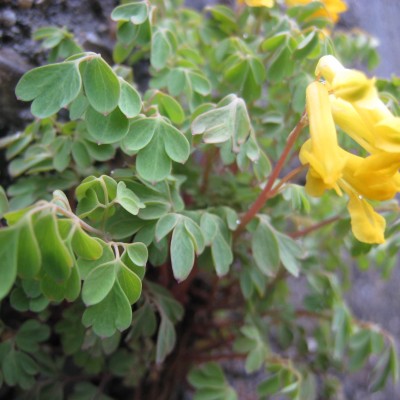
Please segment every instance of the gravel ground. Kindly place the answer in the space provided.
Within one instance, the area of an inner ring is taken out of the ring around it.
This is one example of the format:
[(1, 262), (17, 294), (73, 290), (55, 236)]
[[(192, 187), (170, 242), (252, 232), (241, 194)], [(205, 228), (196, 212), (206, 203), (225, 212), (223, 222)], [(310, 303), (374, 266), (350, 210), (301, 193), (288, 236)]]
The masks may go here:
[[(348, 302), (353, 313), (358, 319), (374, 322), (378, 324), (391, 333), (396, 340), (398, 349), (400, 348), (400, 293), (399, 289), (400, 285), (400, 264), (393, 270), (392, 274), (388, 280), (383, 280), (378, 271), (373, 268), (367, 271), (360, 271), (354, 266), (351, 271), (352, 279), (352, 288), (347, 297)], [(395, 386), (392, 383), (388, 384), (384, 391), (374, 394), (368, 393), (367, 389), (369, 381), (369, 374), (363, 371), (357, 374), (353, 374), (346, 379), (345, 389), (348, 400), (391, 400), (400, 399), (400, 383)]]

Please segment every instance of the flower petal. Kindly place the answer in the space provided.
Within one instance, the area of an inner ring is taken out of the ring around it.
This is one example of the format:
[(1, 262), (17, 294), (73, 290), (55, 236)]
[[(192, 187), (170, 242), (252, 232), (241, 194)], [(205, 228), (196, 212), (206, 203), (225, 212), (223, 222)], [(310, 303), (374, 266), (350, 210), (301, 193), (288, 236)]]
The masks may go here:
[(328, 92), (321, 82), (313, 82), (307, 88), (306, 97), (307, 95), (307, 111), (309, 122), (311, 141), (311, 149), (309, 143), (302, 151), (301, 161), (303, 164), (308, 163), (320, 177), (328, 187), (333, 188), (336, 184), (337, 180), (342, 176), (342, 172), (345, 162), (341, 155), (338, 144), (335, 126), (331, 112)]
[(351, 225), (354, 236), (360, 241), (365, 243), (376, 244), (385, 243), (384, 233), (386, 225), (385, 219), (379, 214), (375, 212), (373, 208), (368, 202), (351, 191), (348, 192), (348, 194), (350, 199), (347, 207), (351, 217)]

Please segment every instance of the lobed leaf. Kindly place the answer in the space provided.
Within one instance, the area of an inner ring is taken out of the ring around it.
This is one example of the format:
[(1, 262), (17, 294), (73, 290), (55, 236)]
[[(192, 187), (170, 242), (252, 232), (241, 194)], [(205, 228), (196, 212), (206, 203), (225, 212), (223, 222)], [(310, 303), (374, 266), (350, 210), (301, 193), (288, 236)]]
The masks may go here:
[(29, 71), (21, 78), (16, 87), (16, 94), (19, 99), (26, 101), (34, 100), (31, 106), (32, 114), (39, 118), (45, 118), (51, 116), (70, 103), (78, 96), (82, 83), (77, 63), (71, 61), (39, 67)]
[(120, 86), (119, 79), (109, 65), (99, 56), (95, 55), (87, 58), (82, 65), (83, 70), (82, 77), (83, 85), (87, 99), (91, 106), (99, 113), (108, 113), (114, 110), (118, 105), (120, 94)]

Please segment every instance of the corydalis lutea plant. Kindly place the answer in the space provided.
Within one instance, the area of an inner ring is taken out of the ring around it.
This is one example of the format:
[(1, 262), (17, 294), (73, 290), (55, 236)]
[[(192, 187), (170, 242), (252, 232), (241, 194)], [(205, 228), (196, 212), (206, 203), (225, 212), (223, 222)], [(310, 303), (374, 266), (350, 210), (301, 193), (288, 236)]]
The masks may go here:
[[(319, 1), (285, 10), (269, 3), (270, 8), (213, 6), (200, 13), (179, 7), (179, 2), (137, 1), (120, 4), (110, 15), (117, 25), (113, 60), (121, 65), (110, 66), (100, 55), (83, 51), (67, 32), (48, 28), (35, 34), (51, 50), (53, 59), (65, 54), (67, 60), (34, 69), (22, 78), (15, 91), (21, 99), (32, 102), (31, 110), (36, 119), (21, 132), (2, 138), (0, 144), (6, 151), (12, 184), (0, 192), (0, 214), (5, 217), (0, 233), (2, 319), (0, 353), (2, 396), (20, 396), (57, 399), (91, 397), (171, 399), (182, 386), (194, 391), (198, 399), (234, 399), (240, 396), (224, 376), (221, 360), (244, 359), (246, 372), (260, 371), (264, 376), (256, 391), (260, 399), (282, 392), (292, 399), (337, 398), (342, 372), (355, 371), (377, 357), (369, 389), (382, 389), (390, 375), (397, 380), (397, 362), (394, 339), (380, 326), (353, 317), (342, 295), (348, 252), (362, 261), (384, 259), (386, 269), (396, 259), (398, 236), (389, 201), (383, 211), (390, 222), (385, 246), (364, 245), (355, 240), (349, 229), (361, 240), (370, 231), (350, 202), (351, 224), (344, 209), (345, 199), (328, 193), (310, 203), (301, 181), (305, 169), (309, 168), (305, 190), (320, 196), (325, 189), (352, 190), (365, 199), (382, 200), (390, 199), (364, 178), (378, 165), (376, 183), (394, 182), (397, 172), (395, 138), (396, 117), (379, 98), (373, 81), (343, 66), (326, 54), (359, 54), (361, 58), (375, 53), (369, 42), (346, 39), (332, 31), (332, 22)], [(149, 63), (149, 89), (140, 94), (133, 78), (138, 61)], [(294, 276), (305, 285), (303, 300), (293, 304), (287, 277)], [(375, 122), (364, 127), (367, 117), (363, 111), (366, 99), (373, 105)], [(388, 88), (392, 105), (397, 94), (395, 82), (379, 82)], [(347, 133), (337, 140), (335, 124)], [(307, 142), (303, 131), (309, 123), (311, 139)]]

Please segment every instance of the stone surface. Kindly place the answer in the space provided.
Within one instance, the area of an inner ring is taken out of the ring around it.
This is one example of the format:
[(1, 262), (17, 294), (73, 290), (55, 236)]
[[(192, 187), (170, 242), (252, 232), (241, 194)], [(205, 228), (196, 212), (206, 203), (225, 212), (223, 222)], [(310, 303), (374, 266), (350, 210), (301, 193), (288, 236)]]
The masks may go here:
[(400, 33), (399, 19), (400, 13), (400, 1), (396, 0), (346, 0), (349, 7), (348, 11), (342, 15), (342, 21), (346, 26), (353, 27), (359, 27), (377, 38), (380, 44), (378, 50), (381, 58), (381, 62), (375, 72), (379, 76), (388, 78), (393, 74), (400, 75), (400, 40), (398, 40)]

